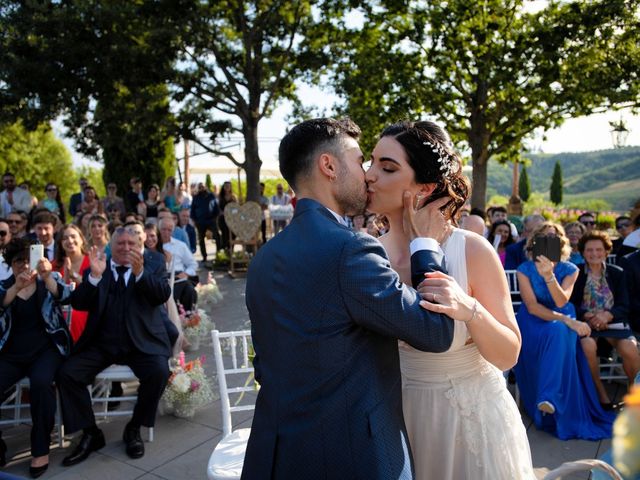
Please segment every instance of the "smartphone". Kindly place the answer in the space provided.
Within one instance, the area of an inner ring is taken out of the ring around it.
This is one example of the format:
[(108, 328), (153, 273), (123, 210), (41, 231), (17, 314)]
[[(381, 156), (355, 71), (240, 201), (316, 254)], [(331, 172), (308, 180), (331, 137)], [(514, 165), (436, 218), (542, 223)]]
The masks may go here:
[(30, 245), (30, 255), (29, 259), (30, 269), (33, 270), (37, 269), (38, 262), (43, 258), (44, 254), (43, 246), (42, 244)]
[(534, 238), (532, 245), (532, 256), (534, 260), (540, 255), (542, 255), (554, 262), (559, 262), (561, 257), (561, 245), (560, 238), (555, 236), (553, 237), (542, 236), (540, 237)]

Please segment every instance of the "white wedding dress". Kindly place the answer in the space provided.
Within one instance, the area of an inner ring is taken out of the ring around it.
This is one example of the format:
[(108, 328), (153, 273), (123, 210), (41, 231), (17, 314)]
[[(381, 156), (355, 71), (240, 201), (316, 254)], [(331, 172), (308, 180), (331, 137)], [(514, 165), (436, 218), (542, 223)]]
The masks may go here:
[[(442, 353), (429, 353), (418, 351), (401, 341), (399, 346), (402, 377), (403, 410), (416, 471), (416, 480), (430, 479), (439, 480), (487, 479), (496, 480), (535, 479), (527, 436), (518, 408), (507, 388), (503, 373), (483, 358), (474, 343), (464, 345), (470, 337), (463, 321), (455, 321), (454, 339), (449, 351)], [(468, 289), (465, 248), (466, 230), (455, 229), (443, 247), (447, 271), (463, 288)]]

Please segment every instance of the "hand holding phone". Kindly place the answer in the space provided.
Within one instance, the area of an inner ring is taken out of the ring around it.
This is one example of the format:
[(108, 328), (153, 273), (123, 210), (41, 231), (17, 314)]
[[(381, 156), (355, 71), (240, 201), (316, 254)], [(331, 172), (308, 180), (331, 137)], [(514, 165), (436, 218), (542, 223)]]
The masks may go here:
[(30, 252), (29, 263), (31, 271), (36, 270), (39, 262), (43, 258), (44, 254), (43, 246), (42, 244), (30, 245)]
[(533, 239), (532, 244), (532, 259), (535, 260), (538, 256), (543, 255), (553, 262), (559, 262), (561, 258), (561, 245), (560, 238), (556, 236), (551, 237), (547, 236), (540, 236)]

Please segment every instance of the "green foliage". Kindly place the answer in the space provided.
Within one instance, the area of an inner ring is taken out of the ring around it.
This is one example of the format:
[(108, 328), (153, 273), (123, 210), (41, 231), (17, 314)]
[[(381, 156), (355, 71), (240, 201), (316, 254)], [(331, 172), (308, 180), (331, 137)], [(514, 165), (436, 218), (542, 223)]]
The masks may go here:
[[(75, 181), (73, 182), (77, 185), (78, 180), (83, 177), (87, 179), (90, 186), (93, 186), (100, 199), (106, 195), (106, 186), (103, 180), (103, 168), (97, 168), (84, 165), (76, 169)], [(122, 191), (118, 191), (121, 197), (123, 195)], [(78, 191), (78, 187), (75, 187), (74, 192)], [(128, 189), (123, 191), (128, 191)]]
[(559, 161), (558, 160), (555, 165), (551, 181), (550, 188), (550, 199), (556, 206), (562, 203), (563, 192), (562, 171)]
[(488, 202), (489, 207), (490, 206), (507, 206), (509, 202), (509, 198), (507, 196), (499, 195), (494, 195), (492, 196), (491, 196)]
[(18, 122), (10, 125), (0, 126), (0, 174), (9, 171), (15, 174), (17, 183), (29, 181), (31, 193), (39, 199), (44, 198), (45, 194), (44, 190), (47, 183), (52, 182), (56, 184), (60, 190), (62, 200), (66, 204), (70, 195), (77, 188), (77, 178), (74, 174), (70, 152), (62, 142), (56, 138), (48, 124), (41, 124), (33, 131), (29, 131), (23, 127), (22, 123)]
[(210, 174), (206, 174), (205, 183), (205, 184), (207, 188), (210, 192), (213, 190), (213, 185), (212, 180)]
[(524, 202), (528, 201), (531, 195), (531, 186), (526, 166), (523, 166), (519, 179), (519, 193), (520, 197)]
[[(368, 135), (375, 135), (385, 125), (402, 117), (417, 118), (429, 116), (444, 125), (455, 141), (463, 143), (470, 150), (473, 169), (473, 206), (484, 208), (487, 180), (486, 170), (489, 158), (508, 159), (520, 151), (523, 140), (538, 128), (547, 129), (560, 125), (567, 116), (585, 114), (613, 104), (638, 102), (638, 84), (629, 81), (635, 74), (640, 55), (636, 0), (616, 0), (549, 2), (546, 8), (533, 14), (525, 10), (523, 0), (488, 0), (480, 2), (454, 0), (446, 2), (369, 2), (361, 7), (366, 19), (356, 27), (336, 26), (342, 42), (334, 75), (337, 93), (346, 99), (344, 111), (357, 121)], [(363, 143), (368, 149), (373, 142), (368, 136)]]
[[(277, 184), (282, 184), (286, 193), (289, 187), (287, 182), (282, 178), (268, 178), (266, 179), (261, 179), (260, 182), (265, 184), (265, 191), (264, 195), (268, 198), (276, 194), (276, 188)], [(233, 192), (237, 194), (239, 192), (238, 187), (238, 182), (236, 178), (231, 180)], [(246, 180), (242, 180), (241, 183), (243, 195), (243, 199), (245, 199), (247, 190), (247, 185)]]

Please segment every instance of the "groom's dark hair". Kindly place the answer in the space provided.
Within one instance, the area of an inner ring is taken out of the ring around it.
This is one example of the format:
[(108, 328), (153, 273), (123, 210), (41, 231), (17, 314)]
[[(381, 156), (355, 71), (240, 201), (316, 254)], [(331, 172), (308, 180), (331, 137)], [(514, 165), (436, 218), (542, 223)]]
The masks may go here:
[(310, 175), (314, 158), (322, 151), (326, 151), (340, 158), (340, 140), (346, 136), (359, 140), (361, 129), (349, 118), (340, 119), (324, 118), (319, 118), (302, 122), (285, 135), (279, 146), (279, 164), (281, 173), (290, 186), (295, 190), (299, 180)]

